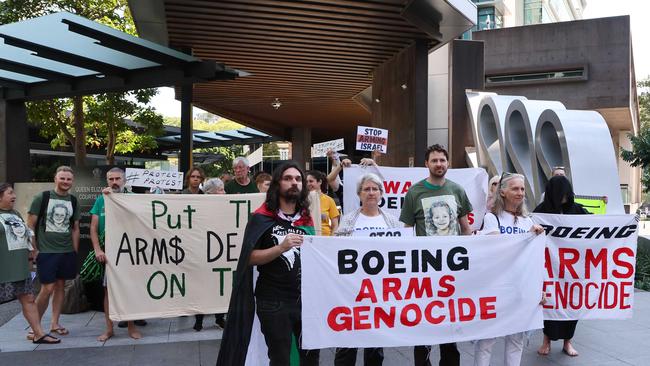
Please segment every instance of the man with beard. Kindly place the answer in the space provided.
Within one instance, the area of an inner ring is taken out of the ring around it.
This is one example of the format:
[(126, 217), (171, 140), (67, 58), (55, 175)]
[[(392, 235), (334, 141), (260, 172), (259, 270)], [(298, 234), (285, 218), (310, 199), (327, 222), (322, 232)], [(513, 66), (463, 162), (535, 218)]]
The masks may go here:
[[(268, 350), (270, 365), (289, 365), (292, 340), (293, 334), (301, 346), (301, 322), (300, 275), (301, 271), (300, 250), (304, 235), (314, 235), (314, 226), (309, 211), (308, 193), (304, 173), (295, 162), (288, 162), (275, 170), (264, 204), (253, 213), (246, 228), (227, 320), (217, 364), (223, 366), (243, 366), (251, 336), (251, 329), (256, 309)], [(300, 349), (300, 365), (318, 365), (319, 351), (308, 351)], [(252, 266), (256, 266), (259, 274), (253, 299)]]
[[(425, 165), (430, 171), (429, 177), (413, 185), (406, 194), (400, 216), (400, 220), (408, 227), (415, 226), (417, 236), (440, 235), (439, 227), (443, 222), (450, 227), (445, 226), (445, 235), (471, 235), (471, 229), (467, 215), (471, 212), (472, 207), (463, 188), (456, 183), (445, 178), (448, 167), (448, 153), (442, 145), (435, 144), (427, 149), (425, 156)], [(460, 355), (455, 343), (440, 344), (440, 366), (460, 366)], [(430, 366), (430, 346), (415, 346), (414, 351), (415, 366)], [(445, 207), (445, 210), (435, 209), (439, 207)]]
[[(95, 203), (90, 211), (91, 215), (90, 234), (91, 240), (95, 254), (95, 259), (101, 263), (106, 263), (107, 258), (104, 252), (104, 245), (102, 245), (105, 237), (105, 206), (103, 193), (96, 198)], [(103, 190), (104, 194), (117, 193), (124, 193), (125, 177), (124, 171), (120, 168), (114, 167), (106, 173), (108, 187)], [(113, 336), (113, 323), (109, 317), (108, 306), (108, 292), (106, 278), (106, 274), (104, 273), (103, 285), (104, 287), (104, 308), (106, 327), (106, 331), (97, 338), (98, 341), (104, 342)], [(135, 340), (143, 337), (137, 329), (133, 321), (127, 321), (128, 335)], [(100, 237), (102, 242), (100, 245)]]
[[(37, 252), (36, 263), (41, 288), (36, 300), (41, 319), (49, 304), (50, 298), (52, 296), (52, 305), (51, 332), (60, 335), (66, 335), (70, 332), (58, 322), (59, 320), (64, 299), (64, 289), (65, 281), (75, 279), (77, 272), (77, 262), (76, 255), (78, 251), (80, 234), (79, 229), (79, 213), (76, 197), (70, 193), (74, 180), (73, 170), (67, 166), (59, 166), (56, 170), (54, 181), (55, 186), (53, 190), (43, 192), (35, 196), (28, 211), (28, 225), (36, 234), (36, 248)], [(48, 218), (54, 217), (58, 211), (65, 211), (66, 215), (60, 226), (55, 227)]]

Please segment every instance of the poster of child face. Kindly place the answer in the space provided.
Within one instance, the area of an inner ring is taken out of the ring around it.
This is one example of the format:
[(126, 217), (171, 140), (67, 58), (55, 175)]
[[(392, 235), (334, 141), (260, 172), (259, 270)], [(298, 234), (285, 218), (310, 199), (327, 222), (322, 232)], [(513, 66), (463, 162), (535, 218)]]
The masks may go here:
[(45, 232), (54, 232), (65, 233), (70, 231), (70, 218), (73, 212), (72, 205), (70, 201), (55, 199), (50, 199), (48, 203), (46, 225)]
[(28, 230), (25, 224), (18, 216), (11, 214), (0, 214), (0, 222), (3, 222), (8, 249), (11, 250), (28, 249), (28, 242), (29, 238), (28, 234)]
[(425, 218), (425, 227), (427, 236), (459, 235), (460, 230), (459, 229), (457, 210), (457, 204), (454, 195), (445, 195), (441, 196), (422, 198), (422, 206)]

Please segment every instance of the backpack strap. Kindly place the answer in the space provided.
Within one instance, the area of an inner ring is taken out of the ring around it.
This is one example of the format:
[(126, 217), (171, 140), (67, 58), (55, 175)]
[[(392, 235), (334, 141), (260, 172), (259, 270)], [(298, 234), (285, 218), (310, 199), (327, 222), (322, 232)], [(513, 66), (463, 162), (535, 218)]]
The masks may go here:
[(49, 203), (50, 197), (50, 190), (42, 192), (42, 194), (41, 203), (39, 213), (37, 220), (36, 229), (38, 230), (39, 226), (44, 224), (46, 215), (46, 211)]
[(78, 205), (78, 201), (76, 197), (74, 195), (70, 194), (70, 197), (73, 211), (72, 214), (69, 219), (70, 227), (71, 228), (72, 228), (74, 224), (73, 219), (77, 211)]
[(39, 210), (39, 214), (38, 214), (36, 223), (34, 229), (34, 233), (35, 239), (38, 243), (38, 233), (41, 225), (44, 225), (46, 212), (49, 203), (50, 197), (50, 190), (41, 193), (41, 204)]
[(501, 228), (500, 221), (498, 215), (494, 215), (497, 221), (498, 228), (499, 232), (499, 234), (503, 234), (501, 232)]

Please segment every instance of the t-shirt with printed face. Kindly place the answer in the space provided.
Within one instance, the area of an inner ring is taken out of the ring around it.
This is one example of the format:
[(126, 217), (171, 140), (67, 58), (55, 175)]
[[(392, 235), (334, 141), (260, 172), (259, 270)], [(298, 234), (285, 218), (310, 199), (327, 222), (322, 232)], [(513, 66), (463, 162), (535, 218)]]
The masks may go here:
[(472, 207), (463, 188), (447, 178), (442, 186), (434, 186), (429, 183), (425, 179), (417, 183), (410, 188), (405, 197), (399, 220), (409, 226), (415, 226), (417, 236), (457, 235), (461, 233), (459, 218), (471, 213)]
[(23, 220), (19, 213), (13, 210), (0, 210), (0, 283), (14, 282), (24, 280), (30, 276), (30, 271), (28, 266), (29, 242), (29, 230)]
[[(50, 193), (50, 198), (45, 213), (45, 217), (41, 219), (41, 223), (37, 229), (38, 250), (43, 253), (64, 253), (73, 251), (72, 240), (72, 229), (71, 222), (79, 221), (79, 211), (73, 213), (71, 195), (61, 196), (52, 190)], [(43, 194), (39, 193), (34, 199), (28, 211), (28, 214), (39, 215), (40, 211)], [(72, 215), (72, 220), (69, 219)]]
[(531, 217), (526, 217), (518, 216), (515, 223), (515, 216), (508, 212), (503, 211), (498, 215), (498, 219), (493, 213), (488, 213), (485, 215), (483, 227), (481, 231), (482, 234), (500, 233), (501, 234), (514, 234), (527, 233), (534, 224), (534, 223)]
[[(300, 250), (298, 247), (294, 247), (268, 263), (256, 266), (259, 274), (255, 290), (255, 295), (260, 298), (268, 299), (297, 300), (300, 296), (300, 275), (301, 271)], [(292, 226), (291, 222), (278, 218), (275, 224), (261, 236), (254, 249), (267, 249), (275, 246), (279, 244), (287, 234), (291, 233), (303, 235), (308, 235), (303, 229)]]

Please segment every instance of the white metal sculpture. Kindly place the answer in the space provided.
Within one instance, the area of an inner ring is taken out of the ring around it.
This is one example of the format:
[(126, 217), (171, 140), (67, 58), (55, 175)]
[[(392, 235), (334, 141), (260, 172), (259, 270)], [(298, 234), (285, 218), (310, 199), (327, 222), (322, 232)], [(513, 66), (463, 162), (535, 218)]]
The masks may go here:
[(607, 213), (625, 213), (621, 197), (615, 149), (606, 122), (598, 112), (592, 111), (567, 110), (563, 104), (557, 101), (530, 100), (522, 96), (510, 96), (472, 91), (467, 91), (467, 104), (480, 165), (485, 167), (490, 175), (500, 174), (505, 171), (521, 173), (526, 177), (526, 197), (531, 208), (538, 202), (554, 166), (564, 166), (568, 178), (572, 183), (576, 194), (588, 196), (604, 196), (608, 198)]

